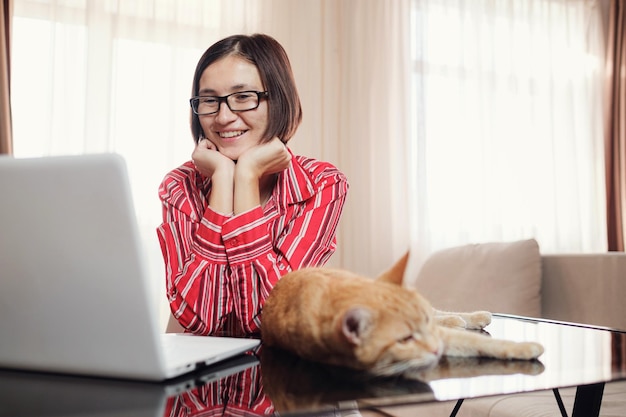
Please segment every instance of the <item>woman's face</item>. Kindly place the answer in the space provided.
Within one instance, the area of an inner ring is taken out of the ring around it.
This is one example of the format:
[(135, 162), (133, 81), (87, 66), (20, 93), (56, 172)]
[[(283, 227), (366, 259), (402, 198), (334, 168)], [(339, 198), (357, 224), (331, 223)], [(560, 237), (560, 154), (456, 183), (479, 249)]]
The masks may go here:
[[(232, 112), (225, 102), (221, 103), (219, 110), (216, 114), (198, 116), (205, 137), (215, 144), (219, 152), (235, 161), (248, 149), (260, 143), (268, 123), (268, 111), (266, 99), (261, 99), (257, 108), (252, 110), (239, 112)], [(235, 92), (248, 91), (264, 91), (257, 67), (244, 59), (233, 55), (229, 55), (214, 62), (204, 70), (199, 81), (198, 96), (225, 96)]]

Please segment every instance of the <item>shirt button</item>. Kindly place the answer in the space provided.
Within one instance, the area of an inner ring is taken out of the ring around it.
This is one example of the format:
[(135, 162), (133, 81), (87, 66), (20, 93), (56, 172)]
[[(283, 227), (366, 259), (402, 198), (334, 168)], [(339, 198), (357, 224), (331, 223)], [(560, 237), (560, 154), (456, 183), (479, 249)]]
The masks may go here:
[(282, 264), (281, 264), (278, 266), (279, 270), (283, 271), (285, 268), (286, 267)]

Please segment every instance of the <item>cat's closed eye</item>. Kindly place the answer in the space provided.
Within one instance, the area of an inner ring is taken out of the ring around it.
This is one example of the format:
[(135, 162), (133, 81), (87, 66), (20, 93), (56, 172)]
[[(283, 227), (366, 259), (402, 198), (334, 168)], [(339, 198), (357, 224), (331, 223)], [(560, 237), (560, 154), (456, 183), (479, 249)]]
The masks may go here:
[(412, 334), (409, 335), (404, 337), (398, 340), (398, 343), (405, 343), (410, 342), (415, 340), (414, 335)]
[(398, 340), (399, 343), (418, 342), (424, 340), (423, 334), (416, 332), (408, 335)]

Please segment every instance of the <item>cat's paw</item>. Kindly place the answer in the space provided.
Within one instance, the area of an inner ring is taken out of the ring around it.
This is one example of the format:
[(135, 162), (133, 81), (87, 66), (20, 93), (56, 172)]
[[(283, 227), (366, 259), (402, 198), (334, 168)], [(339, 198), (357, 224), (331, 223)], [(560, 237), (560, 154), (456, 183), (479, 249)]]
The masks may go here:
[(485, 329), (484, 328), (491, 323), (492, 318), (492, 314), (487, 311), (476, 311), (474, 312), (465, 314), (462, 318), (466, 321), (466, 329), (477, 330)]
[(544, 348), (541, 344), (534, 342), (521, 342), (516, 344), (516, 346), (510, 353), (509, 359), (513, 359), (528, 360), (536, 359), (544, 353)]
[(454, 328), (460, 328), (464, 329), (467, 328), (467, 323), (462, 317), (458, 315), (454, 315), (450, 314), (451, 315), (440, 315), (436, 316), (435, 321), (436, 319), (437, 324), (447, 327)]

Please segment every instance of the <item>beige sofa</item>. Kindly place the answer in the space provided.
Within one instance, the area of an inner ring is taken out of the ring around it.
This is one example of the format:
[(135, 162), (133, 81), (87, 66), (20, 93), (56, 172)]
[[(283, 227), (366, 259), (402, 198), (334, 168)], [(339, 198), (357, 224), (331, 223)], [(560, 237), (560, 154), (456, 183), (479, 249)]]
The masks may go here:
[[(626, 330), (626, 253), (540, 255), (537, 243), (533, 239), (518, 242), (469, 245), (445, 250), (433, 255), (425, 262), (413, 284), (437, 306), (449, 309), (468, 309), (483, 308), (502, 313), (519, 314), (563, 321), (583, 323)], [(465, 400), (456, 417), (520, 417), (561, 416), (552, 390), (541, 392)], [(626, 416), (626, 381), (606, 384), (600, 415), (605, 417)], [(406, 417), (430, 416), (450, 416), (455, 403), (439, 403), (422, 406), (388, 407), (381, 409), (387, 416)], [(567, 411), (571, 415), (575, 392), (574, 388), (559, 390)]]

